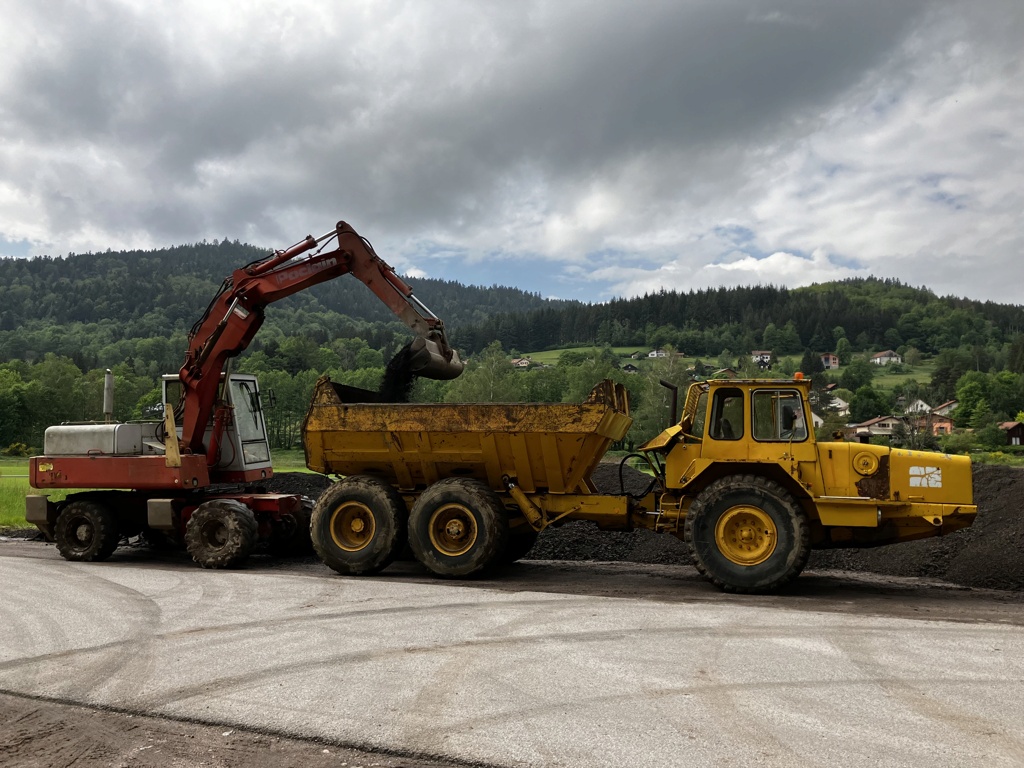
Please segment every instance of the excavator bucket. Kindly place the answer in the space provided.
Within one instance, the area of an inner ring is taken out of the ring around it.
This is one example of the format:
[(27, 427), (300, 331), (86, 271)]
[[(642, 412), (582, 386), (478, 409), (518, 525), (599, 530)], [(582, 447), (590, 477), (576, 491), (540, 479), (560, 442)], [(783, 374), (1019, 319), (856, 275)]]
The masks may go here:
[(454, 349), (430, 339), (419, 337), (408, 345), (408, 362), (409, 370), (417, 376), (425, 378), (444, 380), (454, 379), (462, 373), (465, 366)]

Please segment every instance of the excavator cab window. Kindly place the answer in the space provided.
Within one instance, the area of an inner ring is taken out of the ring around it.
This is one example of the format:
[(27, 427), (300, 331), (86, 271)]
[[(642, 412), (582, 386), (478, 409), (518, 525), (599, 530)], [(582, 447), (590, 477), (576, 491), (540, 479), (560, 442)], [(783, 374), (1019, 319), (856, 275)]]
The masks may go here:
[(240, 438), (243, 442), (255, 439), (262, 439), (264, 435), (262, 424), (258, 393), (249, 381), (243, 380), (231, 380), (231, 398), (234, 409), (234, 422)]

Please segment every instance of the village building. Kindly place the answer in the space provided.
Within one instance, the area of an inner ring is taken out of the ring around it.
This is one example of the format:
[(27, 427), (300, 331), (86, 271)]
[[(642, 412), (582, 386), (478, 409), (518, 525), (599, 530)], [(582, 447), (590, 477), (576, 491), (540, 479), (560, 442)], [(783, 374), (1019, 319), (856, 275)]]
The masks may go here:
[(950, 416), (956, 409), (958, 405), (958, 400), (954, 399), (933, 408), (931, 412), (937, 415), (946, 416)]
[(825, 353), (820, 355), (820, 359), (823, 367), (826, 370), (834, 370), (839, 368), (839, 357), (833, 353)]
[(916, 399), (903, 407), (904, 413), (910, 415), (917, 415), (930, 413), (932, 409), (927, 403), (920, 399)]
[(940, 437), (953, 433), (953, 422), (952, 418), (931, 411), (924, 419), (924, 423), (933, 436)]
[(1007, 445), (1011, 445), (1018, 446), (1024, 444), (1024, 423), (1013, 421), (1011, 422), (1004, 422), (999, 425), (1007, 434)]
[(874, 354), (870, 359), (871, 362), (877, 365), (886, 365), (894, 363), (898, 364), (903, 362), (902, 358), (899, 354), (892, 350), (886, 350)]
[(770, 370), (772, 366), (773, 354), (770, 350), (755, 350), (751, 352), (752, 362), (758, 366), (761, 371)]

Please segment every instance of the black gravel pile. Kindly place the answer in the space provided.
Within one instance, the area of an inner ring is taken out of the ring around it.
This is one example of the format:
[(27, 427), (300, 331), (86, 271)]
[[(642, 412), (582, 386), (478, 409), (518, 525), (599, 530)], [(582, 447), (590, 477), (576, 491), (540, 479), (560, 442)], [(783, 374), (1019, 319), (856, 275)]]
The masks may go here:
[(1024, 469), (990, 465), (975, 465), (973, 470), (974, 498), (978, 508), (977, 519), (971, 527), (940, 538), (933, 538), (870, 549), (828, 550), (812, 552), (809, 568), (856, 570), (901, 576), (936, 578), (967, 586), (1024, 591)]

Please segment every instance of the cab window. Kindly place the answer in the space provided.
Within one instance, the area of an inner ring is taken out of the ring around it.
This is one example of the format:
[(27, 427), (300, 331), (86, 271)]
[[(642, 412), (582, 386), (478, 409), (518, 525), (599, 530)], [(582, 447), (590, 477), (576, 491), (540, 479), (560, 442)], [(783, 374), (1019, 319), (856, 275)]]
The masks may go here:
[(753, 437), (760, 441), (781, 441), (794, 442), (806, 440), (808, 435), (800, 393), (795, 390), (758, 390), (752, 394), (752, 425)]
[(738, 440), (742, 438), (744, 433), (744, 415), (743, 394), (742, 390), (735, 388), (722, 388), (716, 390), (712, 405), (710, 436), (717, 440)]

